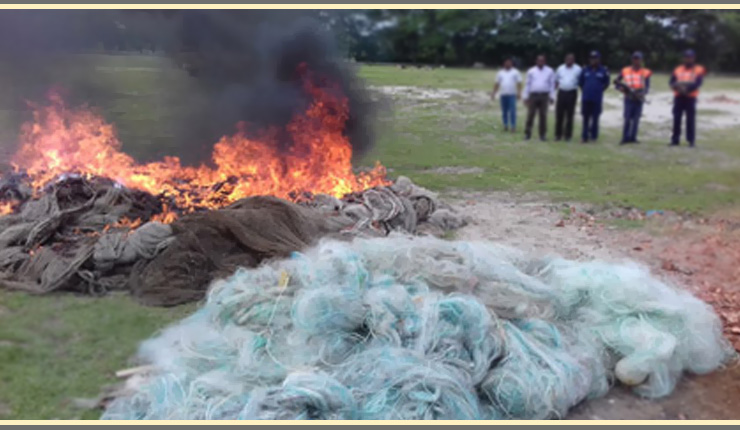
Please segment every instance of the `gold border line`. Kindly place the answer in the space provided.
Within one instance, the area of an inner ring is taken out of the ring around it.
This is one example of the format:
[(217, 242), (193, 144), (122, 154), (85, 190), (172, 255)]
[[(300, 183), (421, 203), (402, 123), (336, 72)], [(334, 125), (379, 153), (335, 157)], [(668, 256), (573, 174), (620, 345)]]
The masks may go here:
[(270, 421), (252, 420), (237, 421), (231, 420), (217, 421), (199, 420), (172, 420), (138, 421), (112, 420), (108, 421), (74, 420), (55, 421), (41, 420), (9, 420), (0, 422), (0, 425), (148, 425), (283, 425), (418, 425), (551, 425), (559, 426), (574, 425), (697, 425), (740, 425), (740, 420), (680, 420), (676, 421), (668, 420), (566, 420), (535, 420), (529, 421), (523, 420), (509, 421), (505, 420), (497, 421), (484, 420), (478, 421), (464, 421), (450, 420), (430, 421), (426, 420), (410, 421), (386, 420), (362, 421), (345, 420), (325, 421), (303, 421), (281, 420)]
[[(182, 9), (410, 9), (740, 9), (740, 4), (713, 4), (691, 5), (647, 4), (632, 5), (606, 4), (440, 4), (427, 5), (409, 4), (250, 4), (62, 4), (1, 4), (0, 9)], [(465, 421), (448, 420), (442, 421), (397, 421), (393, 420), (359, 421), (344, 420), (328, 421), (263, 421), (255, 420), (233, 421), (160, 420), (154, 421), (129, 421), (115, 420), (105, 421), (83, 420), (0, 420), (0, 425), (179, 425), (322, 425), (503, 425), (651, 425), (739, 425), (740, 420), (571, 420)]]
[(462, 4), (434, 4), (430, 5), (416, 4), (186, 4), (182, 5), (176, 4), (23, 4), (1, 4), (0, 9), (140, 9), (740, 9), (740, 4), (711, 4), (697, 5), (645, 4), (633, 5), (611, 4)]

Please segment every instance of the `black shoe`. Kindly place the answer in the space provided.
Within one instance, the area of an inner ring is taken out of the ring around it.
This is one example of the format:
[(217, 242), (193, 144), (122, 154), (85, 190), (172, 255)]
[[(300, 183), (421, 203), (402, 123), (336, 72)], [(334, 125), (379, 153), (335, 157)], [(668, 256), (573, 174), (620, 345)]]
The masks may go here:
[(679, 146), (679, 143), (672, 142), (667, 145), (670, 147)]
[(622, 141), (619, 142), (619, 145), (626, 145), (630, 143), (630, 142), (622, 140)]
[(589, 141), (585, 139), (581, 139), (580, 143), (581, 142), (583, 144), (587, 144), (588, 142)]
[(695, 148), (695, 144), (693, 143), (689, 143), (689, 147), (691, 148)]
[(640, 144), (641, 142), (637, 140), (635, 140), (630, 143), (636, 144)]
[[(557, 137), (553, 140), (556, 142), (558, 142), (562, 140), (560, 137)], [(541, 139), (542, 141), (542, 138)]]
[(540, 141), (543, 142), (547, 142), (547, 138), (543, 137), (540, 137)]
[(531, 140), (531, 136), (530, 135), (526, 135), (525, 133), (524, 140), (527, 141)]

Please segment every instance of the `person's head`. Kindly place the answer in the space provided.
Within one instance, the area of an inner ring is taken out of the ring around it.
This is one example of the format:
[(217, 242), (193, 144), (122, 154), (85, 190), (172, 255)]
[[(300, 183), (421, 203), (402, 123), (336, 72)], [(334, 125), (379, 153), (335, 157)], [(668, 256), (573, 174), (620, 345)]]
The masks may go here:
[(599, 52), (594, 50), (593, 52), (592, 50), (589, 56), (589, 64), (594, 67), (599, 65), (601, 60), (601, 57)]
[(541, 54), (536, 57), (536, 65), (539, 67), (544, 67), (546, 63), (546, 59), (545, 55)]
[(683, 52), (683, 64), (687, 66), (691, 66), (694, 64), (696, 56), (694, 51), (690, 49)]
[(575, 58), (574, 54), (570, 53), (568, 53), (565, 57), (565, 64), (568, 66), (570, 66), (574, 64), (575, 62)]
[(509, 69), (513, 67), (513, 62), (511, 58), (506, 58), (504, 61), (503, 66), (505, 69)]
[(643, 56), (641, 52), (637, 51), (633, 53), (631, 58), (632, 66), (636, 68), (640, 68), (642, 66)]

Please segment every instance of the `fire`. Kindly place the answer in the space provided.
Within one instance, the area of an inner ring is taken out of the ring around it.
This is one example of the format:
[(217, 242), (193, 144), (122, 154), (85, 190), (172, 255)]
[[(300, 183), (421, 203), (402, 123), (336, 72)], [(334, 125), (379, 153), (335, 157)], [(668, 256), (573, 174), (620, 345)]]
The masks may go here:
[(14, 212), (14, 206), (13, 202), (0, 202), (0, 216), (6, 215)]
[[(379, 164), (369, 173), (354, 174), (351, 163), (352, 148), (343, 130), (349, 113), (347, 100), (335, 86), (318, 86), (305, 68), (302, 72), (305, 91), (313, 97), (313, 102), (305, 113), (295, 116), (285, 129), (292, 142), (288, 149), (278, 150), (278, 130), (264, 130), (257, 139), (248, 137), (243, 123), (236, 134), (224, 137), (213, 146), (212, 166), (184, 167), (177, 157), (165, 157), (162, 161), (140, 164), (123, 152), (113, 126), (87, 108), (68, 108), (58, 94), (51, 94), (47, 106), (34, 106), (34, 120), (21, 128), (21, 147), (13, 158), (12, 164), (17, 171), (25, 171), (32, 179), (32, 185), (38, 189), (63, 174), (72, 173), (109, 177), (127, 187), (169, 197), (178, 209), (188, 211), (200, 208), (220, 208), (246, 196), (269, 195), (290, 199), (304, 192), (329, 194), (337, 197), (374, 186), (386, 184), (384, 167)], [(166, 208), (159, 220), (172, 221), (174, 214)], [(1, 206), (0, 211), (11, 210)]]

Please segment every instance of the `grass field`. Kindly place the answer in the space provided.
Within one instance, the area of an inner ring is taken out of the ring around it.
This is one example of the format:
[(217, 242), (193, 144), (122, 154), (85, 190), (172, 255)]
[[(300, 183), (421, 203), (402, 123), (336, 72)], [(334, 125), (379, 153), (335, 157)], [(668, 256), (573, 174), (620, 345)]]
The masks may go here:
[[(658, 127), (643, 126), (643, 146), (618, 148), (619, 130), (604, 128), (601, 144), (592, 145), (522, 142), (521, 134), (505, 134), (501, 131), (497, 109), (491, 104), (471, 102), (467, 96), (456, 96), (440, 102), (411, 101), (398, 98), (381, 112), (380, 137), (375, 149), (360, 162), (367, 165), (378, 159), (396, 175), (404, 174), (423, 185), (439, 190), (467, 189), (546, 192), (551, 198), (612, 205), (706, 213), (740, 203), (740, 148), (737, 127), (703, 133), (699, 151), (666, 149), (667, 138)], [(85, 413), (72, 407), (71, 399), (97, 396), (101, 386), (116, 381), (112, 373), (126, 366), (139, 342), (170, 322), (183, 317), (193, 306), (170, 309), (142, 308), (123, 295), (101, 298), (61, 296), (36, 297), (0, 291), (0, 419), (40, 419), (95, 418), (97, 413)], [(46, 73), (63, 86), (90, 90), (74, 95), (101, 108), (108, 120), (116, 123), (125, 151), (144, 160), (178, 152), (176, 125), (188, 114), (188, 100), (198, 99), (189, 77), (163, 58), (126, 56), (88, 56), (74, 59), (62, 59)], [(430, 71), (379, 66), (363, 66), (359, 74), (371, 85), (417, 86), (469, 90), (489, 90), (493, 71), (447, 69)], [(24, 113), (8, 97), (0, 101), (0, 140), (8, 151)], [(13, 95), (43, 91), (0, 67), (0, 88)], [(706, 90), (740, 91), (740, 78), (709, 78)], [(430, 170), (442, 166), (478, 167), (483, 173), (440, 175)], [(523, 109), (519, 109), (519, 124), (523, 124)], [(655, 76), (656, 84), (668, 76)]]

